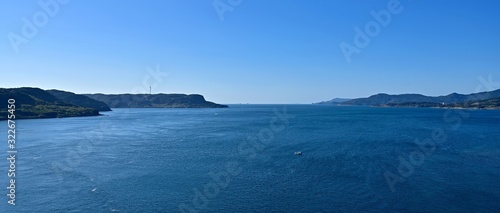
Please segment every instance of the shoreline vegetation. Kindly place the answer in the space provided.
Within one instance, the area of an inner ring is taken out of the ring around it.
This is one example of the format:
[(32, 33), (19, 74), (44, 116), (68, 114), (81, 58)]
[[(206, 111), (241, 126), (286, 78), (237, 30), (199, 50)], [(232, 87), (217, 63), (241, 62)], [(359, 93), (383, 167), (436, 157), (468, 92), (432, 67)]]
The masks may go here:
[[(22, 88), (0, 89), (0, 100), (6, 103), (9, 99), (13, 99), (15, 107), (14, 109), (9, 109), (14, 111), (15, 119), (57, 118), (87, 116), (95, 116), (99, 115), (99, 110), (89, 107), (85, 107), (81, 105), (77, 105), (66, 102), (58, 98), (46, 91), (38, 88), (32, 88), (24, 87)], [(4, 108), (8, 105), (0, 105), (0, 120), (6, 120), (7, 118), (8, 109)]]
[(168, 94), (139, 94), (135, 95), (131, 94), (110, 95), (98, 94), (87, 94), (83, 95), (65, 91), (57, 90), (44, 90), (39, 88), (25, 87), (20, 88), (0, 88), (0, 100), (7, 104), (0, 104), (0, 120), (7, 120), (8, 116), (7, 102), (10, 98), (15, 100), (15, 109), (14, 113), (16, 119), (60, 118), (68, 117), (99, 116), (101, 112), (111, 111), (111, 108), (227, 108), (228, 106), (206, 101), (202, 95)]
[(417, 108), (433, 108), (456, 109), (476, 109), (495, 110), (499, 110), (500, 108), (500, 98), (493, 98), (491, 99), (482, 100), (476, 101), (472, 101), (461, 103), (453, 103), (449, 104), (445, 103), (438, 104), (440, 103), (411, 103), (413, 102), (394, 104), (388, 104), (385, 106), (390, 107), (394, 107)]

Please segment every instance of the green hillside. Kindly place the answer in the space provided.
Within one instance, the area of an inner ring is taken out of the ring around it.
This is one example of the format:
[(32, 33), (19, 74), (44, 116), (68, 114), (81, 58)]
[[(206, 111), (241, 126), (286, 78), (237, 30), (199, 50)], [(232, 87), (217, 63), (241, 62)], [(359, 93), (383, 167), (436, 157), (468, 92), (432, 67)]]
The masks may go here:
[(26, 87), (22, 88), (16, 88), (8, 89), (0, 88), (0, 101), (5, 104), (0, 104), (0, 120), (6, 120), (8, 113), (7, 108), (9, 99), (15, 99), (15, 113), (16, 119), (48, 118), (74, 117), (79, 116), (94, 116), (99, 115), (99, 111), (95, 109), (78, 106), (64, 102), (46, 91), (38, 88), (31, 88)]
[(84, 95), (81, 95), (70, 92), (58, 90), (47, 90), (50, 94), (63, 101), (74, 105), (83, 107), (97, 109), (95, 110), (102, 111), (111, 111), (111, 110), (108, 105), (107, 105), (103, 102), (95, 100)]

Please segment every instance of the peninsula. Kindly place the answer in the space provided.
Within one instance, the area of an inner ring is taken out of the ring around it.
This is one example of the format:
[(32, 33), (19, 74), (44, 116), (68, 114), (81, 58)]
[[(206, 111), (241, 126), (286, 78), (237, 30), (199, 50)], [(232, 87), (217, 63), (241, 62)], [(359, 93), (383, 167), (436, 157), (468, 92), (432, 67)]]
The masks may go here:
[(113, 95), (99, 94), (84, 94), (88, 97), (106, 103), (109, 107), (114, 108), (226, 108), (229, 106), (206, 101), (202, 95), (194, 94), (189, 95), (183, 94), (117, 94)]
[[(8, 89), (0, 88), (0, 100), (5, 103), (7, 103), (9, 99), (13, 99), (15, 103), (14, 113), (17, 119), (54, 118), (88, 116), (95, 116), (99, 115), (99, 110), (94, 108), (81, 106), (66, 102), (60, 99), (46, 91), (38, 88), (22, 87), (24, 88), (12, 88)], [(7, 104), (0, 104), (0, 120), (6, 120), (8, 116)]]
[(83, 95), (61, 90), (44, 90), (39, 88), (25, 87), (20, 88), (0, 88), (0, 101), (4, 102), (4, 105), (0, 104), (0, 120), (6, 120), (8, 117), (7, 103), (9, 99), (15, 99), (15, 113), (16, 119), (56, 118), (68, 117), (91, 116), (96, 116), (101, 114), (99, 112), (111, 111), (111, 108), (227, 108), (228, 106), (206, 101), (202, 95), (168, 94), (121, 94), (117, 95), (95, 94), (87, 94)]

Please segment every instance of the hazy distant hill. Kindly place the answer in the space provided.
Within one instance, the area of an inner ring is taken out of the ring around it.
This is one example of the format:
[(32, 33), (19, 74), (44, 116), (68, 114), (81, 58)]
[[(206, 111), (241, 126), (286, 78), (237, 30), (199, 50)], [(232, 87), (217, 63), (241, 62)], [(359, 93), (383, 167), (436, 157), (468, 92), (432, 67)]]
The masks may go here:
[(99, 111), (95, 109), (82, 107), (67, 103), (61, 100), (44, 90), (37, 88), (31, 88), (25, 87), (23, 88), (16, 88), (8, 89), (0, 88), (0, 101), (4, 104), (0, 104), (0, 120), (7, 119), (8, 112), (7, 109), (7, 103), (8, 99), (15, 99), (15, 113), (16, 119), (35, 118), (49, 118), (64, 117), (87, 116), (99, 115)]
[(80, 95), (70, 92), (58, 90), (45, 90), (57, 98), (65, 102), (75, 105), (95, 109), (99, 111), (111, 111), (111, 109), (104, 102), (95, 100), (84, 95)]
[(93, 99), (106, 103), (109, 107), (114, 108), (224, 108), (229, 106), (222, 105), (207, 101), (205, 99), (202, 95), (192, 94), (194, 95), (176, 94), (119, 94), (115, 95), (95, 94), (84, 94)]
[(328, 101), (324, 101), (317, 103), (314, 104), (334, 104), (332, 105), (343, 103), (351, 100), (352, 99), (338, 98), (334, 98), (334, 99)]
[(434, 97), (417, 94), (408, 94), (396, 95), (380, 94), (374, 95), (367, 98), (363, 98), (355, 99), (341, 103), (344, 105), (361, 105), (380, 106), (392, 104), (411, 103), (441, 103), (448, 104), (463, 103), (471, 101), (483, 100), (500, 97), (500, 90), (494, 90), (496, 91), (487, 92), (475, 93), (467, 95), (453, 93), (449, 95), (443, 96)]

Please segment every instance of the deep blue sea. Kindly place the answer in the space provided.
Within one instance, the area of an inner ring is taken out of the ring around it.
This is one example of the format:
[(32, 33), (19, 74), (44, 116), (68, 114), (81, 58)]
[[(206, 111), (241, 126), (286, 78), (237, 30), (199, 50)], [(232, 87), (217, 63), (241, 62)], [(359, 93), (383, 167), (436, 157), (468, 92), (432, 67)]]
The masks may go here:
[[(1, 193), (0, 212), (269, 212), (500, 212), (500, 111), (393, 108), (345, 107), (314, 105), (232, 105), (225, 109), (114, 109), (103, 116), (55, 119), (17, 120), (17, 167), (16, 206), (7, 205), (8, 194), (7, 124), (2, 120), (0, 137), (6, 140), (1, 143), (0, 180)], [(295, 155), (299, 150), (303, 155)]]

